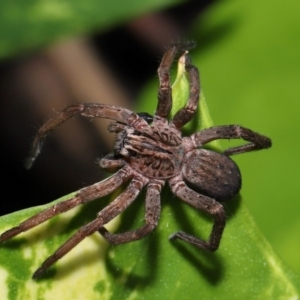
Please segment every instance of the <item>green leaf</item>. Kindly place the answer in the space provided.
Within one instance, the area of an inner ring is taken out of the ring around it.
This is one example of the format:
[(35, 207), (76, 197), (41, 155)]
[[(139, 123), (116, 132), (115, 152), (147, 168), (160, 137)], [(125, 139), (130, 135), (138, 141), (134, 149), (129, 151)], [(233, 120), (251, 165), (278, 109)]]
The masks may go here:
[[(84, 240), (79, 247), (74, 248), (64, 259), (57, 263), (57, 266), (48, 272), (43, 279), (35, 281), (31, 277), (36, 268), (64, 242), (67, 238), (72, 233), (82, 225), (95, 216), (95, 203), (87, 207), (74, 209), (50, 220), (9, 241), (2, 243), (0, 250), (0, 298), (3, 299), (66, 299), (100, 299), (109, 299), (109, 295), (111, 294), (107, 280), (107, 271), (103, 262), (106, 256), (108, 245), (99, 235), (96, 235)], [(0, 227), (2, 232), (18, 224), (25, 219), (50, 206), (57, 202), (69, 198), (75, 194), (71, 194), (49, 204), (24, 210), (0, 218)], [(110, 225), (112, 231), (118, 220), (116, 220)]]
[(94, 30), (103, 30), (136, 16), (156, 10), (180, 2), (180, 0), (131, 0), (126, 2), (119, 0), (89, 0), (85, 1), (77, 0), (67, 0), (63, 1), (55, 0), (48, 1), (36, 0), (27, 1), (18, 0), (14, 1), (0, 1), (0, 58), (3, 58), (37, 49), (43, 47), (61, 39), (84, 34)]
[[(95, 212), (104, 207), (107, 200), (97, 200), (81, 210), (76, 209), (68, 214), (52, 220), (0, 246), (0, 299), (125, 299), (129, 298), (146, 299), (244, 299), (299, 299), (299, 278), (278, 257), (257, 228), (244, 204), (251, 205), (255, 202), (266, 206), (257, 206), (260, 225), (265, 220), (264, 231), (271, 237), (277, 236), (277, 245), (283, 245), (291, 254), (290, 262), (299, 261), (299, 224), (298, 177), (299, 169), (298, 156), (299, 102), (296, 96), (300, 94), (297, 80), (299, 73), (299, 12), (300, 4), (296, 1), (288, 1), (288, 5), (268, 0), (257, 1), (222, 1), (207, 13), (204, 22), (195, 24), (193, 38), (201, 40), (199, 47), (191, 52), (195, 64), (201, 68), (205, 92), (210, 101), (209, 105), (215, 120), (220, 124), (239, 123), (269, 134), (275, 142), (274, 149), (236, 158), (241, 166), (244, 180), (243, 202), (239, 196), (227, 203), (228, 222), (219, 250), (215, 253), (206, 253), (179, 241), (169, 242), (167, 236), (180, 229), (204, 238), (208, 236), (212, 224), (211, 220), (183, 204), (165, 189), (162, 199), (163, 211), (158, 227), (147, 239), (111, 248), (97, 235), (88, 238), (54, 266), (41, 281), (32, 281), (31, 275), (44, 259), (49, 255), (77, 229), (95, 216)], [(38, 23), (27, 23), (26, 18), (37, 16), (22, 8), (30, 4), (21, 2), (0, 3), (1, 54), (5, 56), (44, 45), (61, 36), (50, 33), (54, 26), (45, 34), (34, 26)], [(143, 200), (141, 196), (123, 215), (119, 231), (137, 227), (143, 222)], [(37, 207), (0, 218), (0, 233), (44, 208)], [(157, 79), (142, 96), (138, 111), (153, 113), (156, 105)], [(201, 100), (201, 116), (196, 122), (197, 129), (202, 128), (207, 113)], [(89, 30), (92, 26), (77, 31), (70, 30), (70, 35)], [(76, 18), (70, 18), (69, 27), (76, 26)], [(8, 6), (13, 13), (7, 15)], [(82, 18), (80, 11), (76, 16)], [(8, 19), (18, 21), (9, 23)]]
[[(202, 83), (212, 116), (216, 125), (239, 124), (270, 137), (273, 142), (272, 148), (265, 151), (255, 152), (234, 157), (242, 172), (243, 182), (241, 193), (246, 204), (259, 227), (280, 257), (296, 272), (300, 275), (300, 258), (299, 253), (300, 245), (299, 232), (300, 228), (299, 215), (300, 208), (299, 193), (299, 176), (300, 162), (299, 157), (300, 141), (299, 102), (300, 87), (298, 83), (300, 76), (300, 42), (299, 1), (290, 0), (283, 6), (278, 2), (253, 0), (255, 1), (221, 1), (211, 7), (194, 25), (190, 36), (197, 41), (199, 46), (191, 52), (194, 63), (199, 67), (202, 77)], [(229, 141), (226, 146), (231, 147), (234, 141)]]
[[(204, 299), (241, 299), (245, 296), (249, 299), (298, 299), (300, 285), (298, 276), (291, 271), (277, 255), (261, 233), (253, 220), (239, 195), (225, 205), (228, 217), (228, 221), (220, 247), (216, 253), (205, 253), (186, 245), (177, 245), (177, 249), (184, 259), (178, 258), (174, 250), (167, 243), (161, 246), (160, 254), (167, 262), (162, 259), (161, 264), (167, 264), (171, 269), (162, 274), (163, 265), (160, 270), (161, 281), (167, 281), (171, 290), (162, 290), (161, 296), (171, 293), (170, 298), (192, 298), (199, 294)], [(169, 235), (163, 231), (167, 228), (169, 234), (180, 229), (194, 234), (201, 237), (208, 236), (212, 223), (207, 219), (203, 220), (199, 214), (191, 209), (184, 206), (167, 191), (162, 202), (167, 202), (168, 206), (163, 209), (162, 219), (159, 226), (160, 233), (166, 240)], [(197, 131), (213, 125), (202, 93), (200, 109), (201, 111), (200, 118), (195, 121)], [(155, 96), (152, 83), (142, 97), (143, 101), (139, 110), (144, 111), (146, 104), (147, 110), (154, 111)], [(184, 92), (183, 98), (186, 97), (185, 77), (181, 87)], [(174, 104), (179, 108), (183, 107), (181, 97), (175, 99), (179, 99), (180, 104)], [(219, 143), (213, 146), (220, 148)], [(193, 53), (198, 51), (190, 51), (193, 58)], [(158, 291), (162, 288), (156, 285)], [(184, 77), (184, 73), (176, 75), (180, 75)], [(177, 222), (173, 220), (177, 217)]]
[[(83, 207), (57, 217), (1, 245), (0, 250), (0, 287), (1, 299), (167, 299), (192, 299), (198, 297), (205, 299), (241, 299), (247, 295), (247, 299), (297, 299), (299, 295), (298, 277), (291, 272), (277, 256), (258, 229), (238, 196), (226, 205), (228, 223), (219, 250), (214, 253), (208, 253), (179, 241), (169, 241), (168, 237), (179, 229), (203, 238), (207, 238), (213, 222), (203, 214), (185, 205), (170, 193), (166, 186), (162, 195), (162, 215), (157, 229), (145, 239), (111, 248), (97, 233), (87, 238), (50, 269), (42, 280), (33, 281), (30, 276), (40, 264), (79, 227), (95, 217), (97, 212), (107, 203), (108, 199), (98, 200)], [(144, 195), (142, 195), (122, 214), (120, 226), (118, 218), (108, 229), (120, 232), (141, 226), (143, 222), (143, 211)], [(22, 211), (0, 218), (1, 232), (17, 224), (23, 220), (52, 204)], [(209, 114), (205, 107), (201, 106), (201, 115), (211, 124)], [(199, 129), (207, 125), (198, 119), (196, 123)], [(156, 99), (151, 90), (146, 93), (149, 99)], [(149, 103), (145, 96), (142, 103)], [(69, 195), (57, 201), (61, 201), (73, 195)]]

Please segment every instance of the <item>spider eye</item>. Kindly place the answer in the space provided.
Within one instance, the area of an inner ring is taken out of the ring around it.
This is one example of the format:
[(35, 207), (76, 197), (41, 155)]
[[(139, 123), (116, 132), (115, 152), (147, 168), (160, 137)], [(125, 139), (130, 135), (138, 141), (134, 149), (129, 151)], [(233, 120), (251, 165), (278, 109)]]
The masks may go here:
[(153, 122), (153, 116), (152, 116), (149, 114), (145, 112), (140, 112), (142, 113), (137, 113), (137, 115), (143, 119), (149, 124)]

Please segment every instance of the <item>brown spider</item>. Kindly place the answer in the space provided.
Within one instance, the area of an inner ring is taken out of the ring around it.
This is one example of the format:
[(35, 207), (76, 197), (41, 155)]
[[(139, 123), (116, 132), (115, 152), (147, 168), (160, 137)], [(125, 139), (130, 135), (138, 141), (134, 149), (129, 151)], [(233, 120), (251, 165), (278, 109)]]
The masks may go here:
[[(105, 118), (115, 120), (109, 125), (108, 130), (116, 133), (116, 140), (113, 153), (108, 155), (100, 160), (100, 167), (105, 169), (120, 168), (114, 175), (98, 183), (79, 190), (74, 197), (56, 204), (26, 220), (19, 225), (3, 233), (0, 237), (0, 242), (7, 240), (42, 223), (56, 215), (67, 211), (79, 205), (110, 194), (123, 184), (129, 181), (128, 185), (122, 193), (106, 207), (98, 213), (96, 219), (83, 226), (48, 258), (42, 264), (32, 276), (36, 279), (47, 269), (66, 254), (86, 237), (98, 231), (106, 239), (114, 245), (141, 239), (152, 231), (157, 225), (161, 211), (160, 196), (161, 190), (167, 180), (172, 192), (180, 199), (195, 208), (208, 213), (215, 221), (208, 241), (204, 241), (196, 237), (180, 231), (173, 234), (169, 239), (180, 239), (205, 250), (214, 251), (218, 248), (225, 225), (226, 219), (224, 208), (218, 201), (225, 201), (231, 199), (239, 192), (241, 185), (241, 176), (238, 167), (228, 156), (271, 147), (271, 139), (243, 127), (236, 125), (215, 126), (195, 133), (188, 137), (181, 137), (181, 128), (192, 119), (198, 106), (200, 89), (198, 69), (191, 62), (187, 50), (194, 47), (194, 43), (173, 43), (168, 49), (164, 55), (158, 69), (159, 83), (157, 111), (153, 117), (145, 113), (137, 114), (125, 108), (95, 103), (74, 104), (67, 107), (43, 125), (38, 132), (34, 141), (31, 154), (27, 162), (27, 169), (31, 166), (39, 154), (45, 137), (55, 128), (77, 114), (89, 118)], [(167, 120), (172, 104), (172, 92), (170, 84), (170, 68), (177, 53), (183, 53), (186, 63), (186, 71), (189, 77), (190, 86), (189, 99), (185, 107), (181, 108), (174, 116), (172, 120)], [(121, 213), (135, 200), (143, 188), (146, 188), (145, 213), (145, 225), (135, 230), (117, 234), (112, 234), (107, 231), (104, 225)], [(250, 142), (244, 145), (227, 149), (222, 154), (201, 148), (209, 142), (218, 139), (240, 139)]]

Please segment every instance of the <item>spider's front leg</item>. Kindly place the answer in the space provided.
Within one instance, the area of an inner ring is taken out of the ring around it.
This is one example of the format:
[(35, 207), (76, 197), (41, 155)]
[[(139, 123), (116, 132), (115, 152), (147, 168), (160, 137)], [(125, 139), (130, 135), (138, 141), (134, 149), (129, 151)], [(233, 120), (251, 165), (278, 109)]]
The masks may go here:
[(60, 202), (46, 209), (26, 220), (17, 226), (10, 229), (0, 235), (0, 242), (5, 241), (42, 223), (57, 215), (67, 211), (81, 204), (89, 202), (98, 198), (104, 197), (109, 194), (115, 190), (124, 183), (128, 181), (132, 176), (129, 168), (125, 167), (110, 177), (100, 182), (90, 186), (82, 189), (78, 191), (76, 195), (70, 199)]
[(84, 239), (97, 231), (106, 224), (113, 219), (127, 208), (136, 198), (142, 189), (147, 183), (147, 178), (140, 176), (141, 177), (136, 176), (132, 180), (126, 189), (112, 202), (101, 211), (98, 214), (96, 219), (82, 227), (62, 245), (56, 250), (54, 254), (47, 258), (43, 263), (36, 271), (33, 275), (33, 278), (37, 278), (41, 276), (44, 271), (50, 267), (57, 261), (65, 255)]
[(195, 147), (198, 147), (206, 144), (214, 140), (221, 139), (239, 139), (241, 138), (246, 141), (251, 142), (244, 145), (230, 148), (224, 151), (224, 154), (230, 156), (230, 155), (239, 154), (256, 150), (265, 149), (271, 147), (272, 144), (271, 139), (258, 133), (254, 132), (251, 130), (238, 125), (225, 125), (223, 126), (216, 126), (205, 129), (190, 136), (193, 142)]
[(223, 231), (226, 223), (226, 218), (225, 211), (222, 205), (214, 199), (197, 193), (188, 187), (186, 185), (182, 179), (178, 177), (175, 177), (171, 179), (170, 178), (169, 182), (172, 192), (182, 200), (192, 206), (199, 210), (203, 211), (209, 214), (214, 218), (214, 222), (210, 236), (208, 241), (204, 241), (194, 236), (181, 231), (177, 232), (170, 236), (171, 241), (172, 240), (177, 238), (196, 246), (196, 247), (207, 250), (212, 252), (218, 249), (222, 236)]
[(103, 237), (105, 237), (110, 243), (115, 245), (132, 241), (141, 239), (142, 238), (154, 230), (157, 225), (160, 215), (161, 207), (160, 198), (160, 194), (164, 181), (160, 180), (153, 180), (147, 185), (147, 190), (145, 204), (145, 225), (138, 229), (132, 231), (116, 234), (112, 234), (107, 231), (105, 227), (100, 228), (99, 231)]
[(34, 140), (31, 150), (29, 158), (27, 160), (25, 165), (27, 169), (31, 168), (38, 155), (39, 155), (44, 141), (47, 135), (56, 128), (71, 118), (78, 114), (84, 117), (91, 118), (104, 118), (114, 120), (122, 123), (127, 125), (129, 120), (133, 122), (141, 118), (138, 115), (125, 108), (109, 105), (97, 103), (83, 103), (81, 104), (77, 104), (71, 105), (60, 111), (53, 117), (44, 124), (39, 130)]

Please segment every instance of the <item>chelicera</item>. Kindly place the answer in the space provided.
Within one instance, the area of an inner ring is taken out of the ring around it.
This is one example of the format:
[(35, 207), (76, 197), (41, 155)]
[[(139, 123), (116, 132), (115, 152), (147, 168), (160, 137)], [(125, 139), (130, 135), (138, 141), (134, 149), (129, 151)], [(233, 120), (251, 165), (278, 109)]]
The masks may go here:
[[(106, 118), (114, 121), (109, 125), (108, 130), (116, 134), (116, 140), (113, 152), (100, 160), (99, 164), (101, 168), (108, 169), (114, 168), (119, 170), (110, 177), (100, 182), (82, 189), (73, 197), (44, 210), (5, 232), (0, 237), (0, 242), (5, 241), (40, 224), (53, 217), (77, 206), (105, 196), (111, 193), (127, 182), (127, 186), (121, 194), (107, 206), (97, 214), (96, 219), (82, 227), (62, 245), (57, 249), (55, 253), (45, 260), (32, 276), (36, 278), (66, 254), (86, 237), (98, 231), (108, 241), (113, 245), (139, 240), (154, 230), (158, 223), (161, 209), (160, 194), (163, 186), (167, 182), (171, 190), (178, 198), (191, 206), (212, 216), (214, 222), (209, 239), (205, 241), (187, 233), (179, 231), (171, 235), (170, 239), (179, 239), (202, 249), (214, 252), (219, 246), (226, 220), (225, 210), (220, 202), (229, 200), (237, 194), (241, 187), (241, 174), (235, 162), (228, 156), (271, 147), (271, 139), (238, 125), (215, 126), (195, 133), (190, 136), (183, 137), (181, 131), (182, 127), (193, 118), (199, 102), (200, 87), (198, 70), (191, 62), (188, 52), (190, 48), (194, 47), (194, 43), (173, 43), (168, 48), (162, 59), (158, 70), (159, 84), (157, 109), (153, 117), (146, 113), (137, 114), (125, 108), (110, 105), (95, 103), (86, 103), (70, 105), (58, 113), (41, 127), (34, 140), (31, 154), (27, 162), (28, 169), (38, 156), (44, 140), (48, 133), (69, 119), (77, 115), (89, 118)], [(112, 234), (103, 226), (124, 211), (137, 197), (143, 189), (146, 189), (145, 204), (145, 223), (142, 227), (128, 232)], [(177, 112), (172, 119), (168, 119), (172, 104), (172, 91), (170, 83), (170, 69), (175, 57), (179, 54), (183, 55), (190, 85), (189, 98), (186, 105)], [(230, 148), (221, 153), (202, 148), (209, 142), (219, 139), (241, 139), (249, 142), (240, 146)]]

